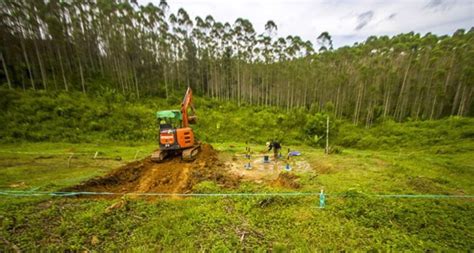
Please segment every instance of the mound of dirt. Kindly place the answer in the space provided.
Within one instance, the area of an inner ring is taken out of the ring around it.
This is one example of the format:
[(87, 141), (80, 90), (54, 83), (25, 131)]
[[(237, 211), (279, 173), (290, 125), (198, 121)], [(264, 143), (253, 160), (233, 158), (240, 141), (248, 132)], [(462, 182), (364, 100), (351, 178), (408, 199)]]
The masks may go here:
[(278, 177), (273, 183), (274, 186), (287, 188), (296, 189), (300, 188), (300, 186), (299, 181), (298, 183), (299, 177), (296, 175), (291, 173), (285, 172), (283, 172), (279, 174)]
[(188, 193), (192, 191), (193, 186), (202, 181), (207, 180), (211, 180), (225, 187), (234, 188), (238, 186), (240, 178), (230, 173), (223, 163), (219, 161), (216, 151), (208, 144), (203, 144), (197, 158), (191, 162), (182, 161), (180, 157), (175, 157), (160, 163), (155, 163), (148, 157), (140, 161), (133, 162), (117, 169), (102, 177), (92, 179), (65, 190), (74, 191), (107, 192), (124, 193), (137, 192), (144, 193), (148, 192), (165, 193)]

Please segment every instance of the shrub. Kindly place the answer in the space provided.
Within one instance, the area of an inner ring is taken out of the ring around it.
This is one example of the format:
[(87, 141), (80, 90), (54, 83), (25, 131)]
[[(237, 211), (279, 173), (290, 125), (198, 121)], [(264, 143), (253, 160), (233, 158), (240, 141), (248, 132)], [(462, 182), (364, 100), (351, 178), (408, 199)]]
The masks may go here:
[[(155, 142), (157, 130), (155, 111), (180, 108), (182, 94), (173, 93), (169, 99), (151, 97), (138, 99), (126, 97), (112, 89), (105, 89), (98, 93), (85, 95), (80, 92), (62, 93), (64, 92), (22, 91), (0, 89), (0, 140), (4, 142), (14, 142), (19, 140), (34, 141), (51, 141), (84, 142), (106, 140)], [(195, 97), (195, 101), (198, 118), (197, 124), (192, 126), (199, 140), (210, 142), (250, 142), (262, 144), (272, 139), (280, 140), (284, 145), (298, 145), (304, 143), (315, 146), (324, 146), (325, 141), (327, 113), (310, 113), (319, 107), (315, 103), (309, 111), (303, 108), (288, 110), (276, 107), (248, 106), (239, 106), (235, 103), (218, 101), (214, 99)], [(335, 118), (330, 115), (330, 145), (368, 149), (429, 146), (450, 144), (474, 138), (474, 119), (470, 118), (453, 117), (435, 121), (418, 121), (399, 123), (389, 119), (379, 123), (368, 129), (342, 120), (331, 120)]]
[[(304, 127), (304, 132), (306, 136), (307, 143), (314, 146), (318, 145), (320, 146), (324, 146), (324, 138), (326, 134), (327, 122), (327, 118), (329, 115), (321, 113), (316, 114), (308, 117), (308, 119)], [(330, 138), (331, 139), (337, 136), (337, 124), (335, 120), (330, 120), (329, 124), (329, 128)]]
[(356, 146), (356, 147), (364, 149), (373, 148), (377, 148), (379, 145), (378, 139), (375, 137), (371, 135), (367, 135), (363, 137), (358, 142)]

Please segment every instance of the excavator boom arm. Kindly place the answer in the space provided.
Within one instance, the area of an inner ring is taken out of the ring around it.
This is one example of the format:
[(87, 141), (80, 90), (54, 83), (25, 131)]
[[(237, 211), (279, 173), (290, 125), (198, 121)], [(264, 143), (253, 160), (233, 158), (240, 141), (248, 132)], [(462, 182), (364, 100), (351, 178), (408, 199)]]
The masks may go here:
[[(190, 120), (191, 121), (195, 119), (194, 112), (194, 107), (192, 101), (192, 90), (189, 86), (184, 97), (183, 101), (181, 105), (182, 121), (182, 127), (189, 127)], [(188, 108), (190, 108), (192, 113), (192, 115), (188, 115)]]

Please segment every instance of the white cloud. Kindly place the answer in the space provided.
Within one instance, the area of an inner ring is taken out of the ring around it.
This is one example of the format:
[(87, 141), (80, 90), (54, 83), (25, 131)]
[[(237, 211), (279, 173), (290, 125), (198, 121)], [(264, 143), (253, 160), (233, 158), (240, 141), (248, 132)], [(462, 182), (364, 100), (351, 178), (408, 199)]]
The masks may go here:
[[(314, 44), (317, 36), (323, 31), (327, 31), (332, 35), (335, 46), (350, 45), (357, 41), (362, 41), (371, 35), (393, 35), (412, 31), (421, 33), (432, 32), (438, 34), (451, 34), (458, 28), (470, 29), (474, 24), (474, 0), (403, 0), (395, 1), (373, 0), (337, 0), (333, 1), (325, 0), (316, 1), (304, 0), (264, 0), (258, 1), (242, 0), (238, 1), (210, 0), (168, 0), (171, 12), (175, 12), (181, 7), (185, 9), (191, 17), (212, 15), (217, 21), (233, 23), (239, 17), (249, 19), (253, 24), (257, 32), (262, 33), (264, 29), (264, 24), (269, 20), (273, 20), (278, 25), (278, 36), (296, 35), (300, 36), (305, 40), (311, 40)], [(151, 1), (150, 0), (138, 0), (143, 5)], [(158, 5), (159, 0), (151, 0), (154, 4)]]

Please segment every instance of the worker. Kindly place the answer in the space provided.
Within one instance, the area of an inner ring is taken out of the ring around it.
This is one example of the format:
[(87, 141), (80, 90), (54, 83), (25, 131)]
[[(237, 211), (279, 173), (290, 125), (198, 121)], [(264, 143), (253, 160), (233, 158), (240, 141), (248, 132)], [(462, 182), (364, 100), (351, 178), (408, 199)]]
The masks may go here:
[(276, 140), (272, 140), (268, 146), (269, 147), (268, 151), (271, 151), (273, 148), (274, 155), (274, 159), (277, 160), (278, 158), (279, 152), (281, 148), (281, 147), (280, 143)]
[(160, 129), (168, 129), (172, 128), (172, 124), (171, 123), (166, 121), (165, 119), (161, 119), (160, 124)]
[(290, 160), (291, 156), (291, 152), (289, 147), (288, 150), (285, 161), (286, 162), (285, 166), (285, 170), (287, 171), (291, 171)]

